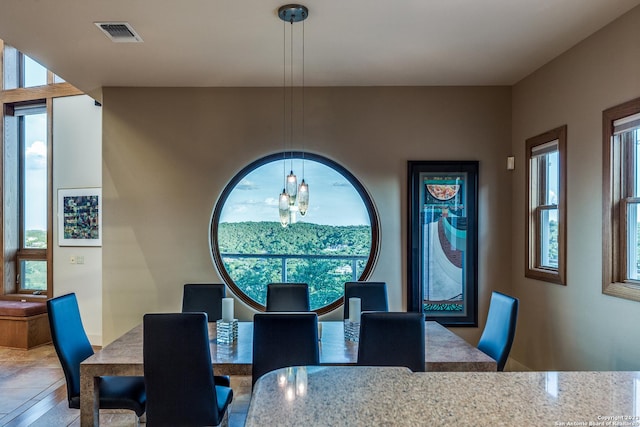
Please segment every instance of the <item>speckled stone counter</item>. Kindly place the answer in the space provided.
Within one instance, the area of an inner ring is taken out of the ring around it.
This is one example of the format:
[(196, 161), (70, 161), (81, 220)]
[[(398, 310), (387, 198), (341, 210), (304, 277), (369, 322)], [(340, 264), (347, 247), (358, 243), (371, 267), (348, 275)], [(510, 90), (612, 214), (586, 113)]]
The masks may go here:
[(282, 369), (265, 375), (256, 383), (246, 421), (246, 427), (268, 426), (365, 426), (380, 425), (427, 426), (640, 426), (640, 372), (441, 372), (413, 373), (403, 368), (345, 367), (308, 367)]

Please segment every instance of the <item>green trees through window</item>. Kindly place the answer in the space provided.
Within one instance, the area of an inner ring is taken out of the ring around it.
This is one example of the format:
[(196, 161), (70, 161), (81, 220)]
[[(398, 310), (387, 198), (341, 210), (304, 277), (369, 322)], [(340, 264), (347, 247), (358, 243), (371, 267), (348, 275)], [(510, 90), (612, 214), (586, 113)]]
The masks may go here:
[(315, 309), (327, 306), (342, 297), (344, 282), (355, 280), (364, 269), (371, 243), (371, 231), (369, 226), (335, 226), (299, 223), (283, 228), (279, 222), (244, 222), (240, 223), (224, 223), (219, 226), (218, 240), (225, 268), (236, 283), (244, 284), (244, 293), (262, 305), (266, 303), (266, 284), (272, 282), (307, 282), (310, 287), (310, 306)]

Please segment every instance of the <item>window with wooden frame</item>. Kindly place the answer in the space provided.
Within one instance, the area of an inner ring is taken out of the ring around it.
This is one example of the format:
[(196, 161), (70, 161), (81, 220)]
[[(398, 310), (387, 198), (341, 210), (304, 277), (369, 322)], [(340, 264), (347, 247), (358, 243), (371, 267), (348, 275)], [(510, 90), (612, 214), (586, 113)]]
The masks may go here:
[(16, 193), (18, 236), (16, 259), (16, 284), (18, 293), (42, 294), (47, 292), (47, 258), (48, 240), (47, 236), (49, 211), (48, 206), (50, 159), (48, 145), (48, 117), (46, 103), (37, 102), (22, 104), (18, 103), (5, 105), (4, 138), (6, 154), (5, 165), (17, 175), (17, 180), (12, 180), (14, 187), (7, 187), (7, 192)]
[[(258, 159), (245, 167), (232, 178), (216, 202), (211, 223), (211, 240), (212, 256), (219, 274), (237, 297), (254, 309), (264, 311), (266, 307), (266, 287), (269, 282), (301, 282), (309, 284), (311, 309), (319, 314), (328, 313), (343, 304), (344, 283), (348, 281), (367, 280), (377, 260), (379, 245), (379, 219), (373, 201), (364, 187), (346, 168), (316, 153), (295, 152), (277, 153)], [(268, 201), (273, 188), (279, 194), (287, 170), (306, 170), (306, 179), (321, 191), (313, 193), (313, 202), (303, 217), (297, 205), (288, 212), (289, 224), (283, 227), (277, 210)]]
[(567, 126), (562, 126), (526, 140), (526, 153), (527, 157), (526, 168), (527, 183), (526, 188), (527, 214), (525, 276), (531, 278), (563, 285), (566, 284), (566, 144)]
[(3, 246), (0, 255), (0, 270), (3, 281), (0, 296), (17, 295), (27, 299), (27, 295), (53, 297), (52, 250), (52, 139), (51, 135), (53, 98), (63, 96), (78, 95), (82, 93), (24, 54), (0, 41), (0, 79), (2, 86), (0, 93), (0, 129), (2, 137), (0, 168), (2, 172), (2, 183), (1, 190), (3, 205), (0, 215), (1, 220), (0, 237)]
[(603, 293), (619, 297), (640, 301), (640, 132), (640, 98), (603, 111)]

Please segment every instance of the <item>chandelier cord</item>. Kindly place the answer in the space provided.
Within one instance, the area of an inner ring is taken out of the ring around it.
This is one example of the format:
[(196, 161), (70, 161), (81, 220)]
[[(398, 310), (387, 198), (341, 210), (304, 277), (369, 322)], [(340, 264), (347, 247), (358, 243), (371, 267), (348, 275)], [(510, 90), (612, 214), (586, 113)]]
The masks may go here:
[(302, 100), (301, 111), (302, 115), (301, 122), (302, 127), (301, 131), (302, 165), (302, 179), (304, 182), (305, 175), (304, 168), (305, 164), (304, 160), (305, 152), (304, 154), (305, 132), (305, 23), (303, 19), (302, 24)]
[(287, 153), (286, 146), (287, 148), (286, 141), (286, 21), (283, 21), (283, 86), (282, 84), (283, 89), (282, 93), (283, 97), (282, 129), (283, 147), (283, 188), (286, 188), (286, 151)]
[(293, 62), (293, 24), (294, 22), (293, 17), (290, 20), (291, 27), (290, 28), (290, 151), (290, 169), (293, 170), (293, 154), (294, 140), (293, 142), (294, 134), (293, 109), (294, 104), (293, 100), (294, 96), (293, 94), (294, 90)]

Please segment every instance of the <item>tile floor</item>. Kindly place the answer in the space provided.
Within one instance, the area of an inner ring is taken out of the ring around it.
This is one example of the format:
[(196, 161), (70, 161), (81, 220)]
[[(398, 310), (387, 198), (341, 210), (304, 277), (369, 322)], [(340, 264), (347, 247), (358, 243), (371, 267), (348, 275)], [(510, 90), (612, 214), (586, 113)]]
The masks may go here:
[[(63, 373), (52, 345), (45, 345), (27, 351), (0, 347), (0, 426), (13, 427), (33, 426), (52, 427), (72, 426), (79, 427), (79, 410), (67, 408), (66, 387)], [(229, 411), (229, 427), (243, 427), (251, 395), (251, 377), (232, 377), (231, 381), (234, 392), (234, 398)], [(129, 426), (136, 425), (136, 416), (130, 411), (101, 411), (101, 425), (112, 426)]]

